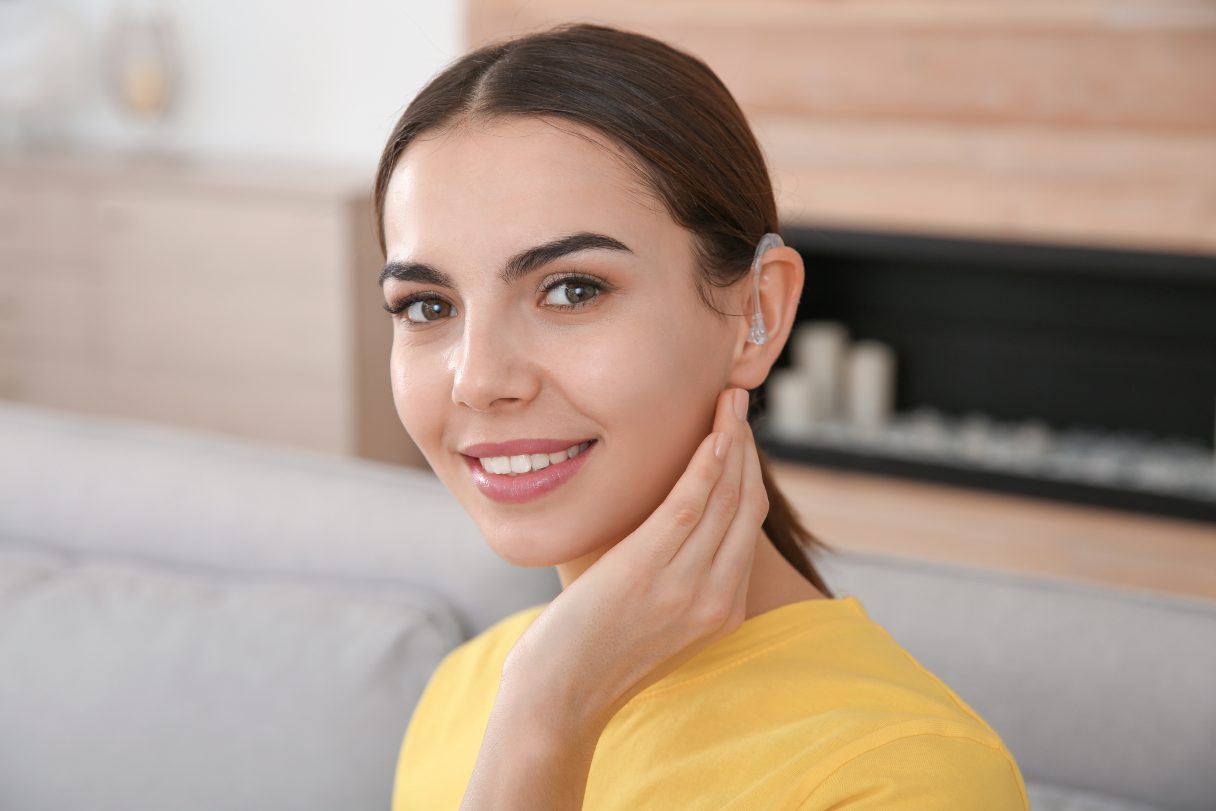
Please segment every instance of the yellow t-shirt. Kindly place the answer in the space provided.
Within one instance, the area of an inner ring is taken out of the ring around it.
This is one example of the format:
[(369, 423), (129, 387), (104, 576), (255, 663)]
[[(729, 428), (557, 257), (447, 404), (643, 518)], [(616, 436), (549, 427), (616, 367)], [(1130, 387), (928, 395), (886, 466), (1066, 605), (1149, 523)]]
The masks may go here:
[[(722, 811), (809, 811), (816, 809), (970, 809), (1027, 811), (1029, 806), (1022, 777), (1014, 759), (995, 731), (938, 678), (931, 674), (867, 614), (856, 596), (791, 603), (753, 617), (632, 698), (609, 722), (597, 743), (588, 775), (583, 807), (587, 811), (691, 810)], [(392, 811), (457, 811), (479, 752), (507, 652), (546, 604), (516, 612), (450, 652), (437, 667), (414, 710), (399, 753)]]

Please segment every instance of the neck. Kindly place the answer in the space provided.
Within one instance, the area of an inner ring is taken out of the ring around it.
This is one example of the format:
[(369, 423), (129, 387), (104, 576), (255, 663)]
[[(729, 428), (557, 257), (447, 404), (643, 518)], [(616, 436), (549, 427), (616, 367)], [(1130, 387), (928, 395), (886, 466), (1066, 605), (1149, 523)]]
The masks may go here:
[[(745, 620), (787, 604), (806, 600), (826, 598), (824, 594), (817, 589), (792, 565), (777, 550), (762, 528), (757, 532), (755, 557), (750, 573), (745, 614)], [(576, 559), (556, 566), (563, 589), (567, 587), (612, 547), (605, 546)]]

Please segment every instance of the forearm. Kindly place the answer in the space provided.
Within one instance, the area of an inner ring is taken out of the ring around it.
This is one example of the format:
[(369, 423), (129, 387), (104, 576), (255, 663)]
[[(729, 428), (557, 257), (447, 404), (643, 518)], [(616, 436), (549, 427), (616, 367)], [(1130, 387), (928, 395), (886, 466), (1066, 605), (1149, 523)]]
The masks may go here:
[(476, 763), (459, 811), (577, 811), (581, 808), (591, 762), (601, 729), (596, 726), (589, 729), (563, 729), (544, 721), (538, 713), (530, 710), (522, 703), (500, 694), (491, 713)]

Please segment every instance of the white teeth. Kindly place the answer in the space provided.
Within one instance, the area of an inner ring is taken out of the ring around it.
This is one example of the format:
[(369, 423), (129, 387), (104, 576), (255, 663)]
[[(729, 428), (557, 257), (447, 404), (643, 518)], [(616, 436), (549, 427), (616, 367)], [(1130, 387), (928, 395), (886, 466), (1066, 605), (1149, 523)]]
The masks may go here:
[(528, 454), (480, 458), (483, 467), (487, 472), (503, 475), (516, 475), (545, 468), (551, 465), (559, 464), (583, 452), (592, 443), (588, 441), (571, 447), (565, 450), (547, 454)]

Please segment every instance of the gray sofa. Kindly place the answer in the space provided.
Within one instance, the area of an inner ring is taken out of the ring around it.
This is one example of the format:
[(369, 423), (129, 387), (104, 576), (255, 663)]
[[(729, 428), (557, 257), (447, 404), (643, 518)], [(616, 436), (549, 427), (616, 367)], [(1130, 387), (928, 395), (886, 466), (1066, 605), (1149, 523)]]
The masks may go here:
[[(513, 568), (491, 554), (466, 514), (431, 474), (164, 427), (0, 402), (0, 810), (286, 809), (323, 811), (388, 808), (398, 743), (415, 701), (443, 653), (510, 612), (551, 599), (560, 589), (554, 570)], [(852, 593), (922, 662), (945, 679), (1001, 733), (1022, 766), (1036, 809), (1216, 809), (1216, 604), (844, 553), (818, 561), (838, 593)]]

